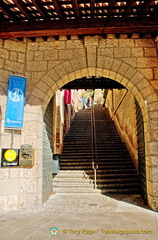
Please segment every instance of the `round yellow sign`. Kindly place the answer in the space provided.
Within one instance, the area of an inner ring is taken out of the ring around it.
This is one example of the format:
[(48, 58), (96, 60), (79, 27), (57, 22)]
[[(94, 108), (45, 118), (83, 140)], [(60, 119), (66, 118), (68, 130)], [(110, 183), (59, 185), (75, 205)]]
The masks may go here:
[(6, 151), (4, 155), (4, 157), (7, 161), (11, 162), (15, 160), (17, 156), (17, 154), (15, 150), (11, 149), (10, 149)]

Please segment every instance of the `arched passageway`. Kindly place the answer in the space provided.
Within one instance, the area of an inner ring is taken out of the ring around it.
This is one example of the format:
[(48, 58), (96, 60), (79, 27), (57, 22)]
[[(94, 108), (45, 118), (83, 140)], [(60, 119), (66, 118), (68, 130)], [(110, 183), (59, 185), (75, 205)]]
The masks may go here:
[[(13, 146), (19, 148), (22, 143), (27, 143), (32, 145), (36, 152), (35, 161), (35, 166), (31, 169), (18, 169), (18, 178), (15, 177), (15, 183), (17, 190), (15, 196), (11, 196), (6, 193), (5, 202), (5, 209), (9, 208), (8, 202), (10, 197), (10, 207), (13, 198), (16, 199), (16, 209), (18, 205), (22, 208), (37, 207), (45, 198), (42, 194), (42, 188), (48, 197), (50, 190), (49, 180), (42, 186), (43, 177), (42, 172), (50, 171), (49, 163), (45, 165), (45, 169), (42, 170), (43, 152), (43, 123), (45, 112), (50, 101), (55, 93), (66, 84), (76, 79), (91, 76), (98, 76), (116, 81), (126, 87), (139, 104), (141, 110), (144, 128), (145, 155), (146, 163), (146, 172), (147, 194), (148, 203), (152, 209), (156, 209), (156, 205), (158, 201), (157, 182), (157, 173), (158, 141), (157, 128), (158, 102), (155, 82), (157, 70), (157, 46), (153, 38), (142, 39), (135, 33), (131, 39), (126, 35), (117, 38), (113, 35), (108, 34), (105, 39), (97, 35), (92, 37), (86, 35), (83, 40), (73, 35), (69, 41), (62, 35), (58, 41), (50, 37), (46, 42), (39, 38), (34, 42), (28, 41), (22, 42), (18, 42), (10, 40), (4, 40), (4, 49), (5, 53), (4, 57), (7, 64), (3, 73), (5, 81), (1, 84), (5, 90), (1, 95), (2, 103), (1, 107), (2, 111), (2, 122), (4, 121), (5, 115), (5, 103), (6, 99), (7, 83), (9, 71), (13, 71), (15, 73), (19, 72), (28, 76), (27, 92), (25, 110), (24, 127), (18, 136), (16, 136), (16, 144)], [(19, 51), (19, 65), (15, 64), (13, 69), (14, 61), (11, 66), (8, 57), (9, 51)], [(3, 129), (1, 135), (3, 149), (10, 144), (10, 136)], [(6, 179), (11, 179), (10, 172), (15, 174), (15, 170), (7, 170), (7, 175)], [(149, 54), (149, 49), (153, 50)], [(29, 199), (33, 199), (31, 204)], [(0, 172), (4, 172), (3, 168)]]
[[(143, 171), (140, 171), (140, 175), (141, 185), (143, 184), (142, 188), (141, 186), (142, 189), (142, 195), (144, 199), (145, 200), (146, 200), (147, 192), (145, 188), (146, 188), (146, 174), (144, 177), (144, 173), (141, 172)], [(138, 160), (137, 149), (135, 149), (136, 153), (135, 154), (138, 162), (136, 164), (138, 167), (139, 169), (140, 165), (140, 162)], [(141, 130), (141, 133), (140, 134), (144, 135), (144, 123)], [(115, 107), (114, 108), (115, 108), (116, 107), (117, 107), (118, 104), (114, 107), (112, 102), (110, 108)], [(133, 94), (129, 93), (131, 96), (132, 94), (133, 100), (133, 102), (135, 102)], [(143, 142), (144, 148), (145, 151), (145, 141)], [(139, 107), (139, 111), (141, 111), (139, 104), (137, 103)], [(122, 85), (120, 85), (122, 88), (123, 90), (124, 86)], [(125, 111), (130, 111), (130, 109), (127, 110), (126, 108)], [(70, 83), (72, 83), (71, 85), (73, 86), (73, 81)], [(143, 117), (142, 116), (141, 121), (143, 121)], [(138, 151), (139, 153), (139, 148), (140, 148), (138, 145)], [(145, 155), (143, 160), (144, 162), (145, 160)], [(112, 109), (111, 108), (111, 112), (113, 110), (114, 112), (114, 109)], [(138, 126), (132, 126), (136, 128)], [(145, 163), (145, 169), (146, 167), (146, 161)], [(82, 89), (82, 85), (81, 83), (81, 87)], [(139, 123), (136, 124), (139, 125)], [(121, 126), (118, 127), (121, 128)], [(143, 178), (142, 175), (142, 173), (143, 174)], [(124, 94), (123, 92), (122, 95)], [(128, 96), (127, 99), (129, 96), (128, 94)], [(64, 89), (64, 86), (63, 87)], [(116, 98), (117, 100), (117, 97)], [(113, 117), (114, 119), (114, 116)], [(139, 136), (138, 137), (139, 139)]]
[[(103, 102), (103, 95), (110, 113), (111, 117), (114, 121), (120, 134), (122, 141), (125, 142), (135, 166), (135, 167), (139, 173), (140, 181), (140, 192), (144, 200), (146, 201), (147, 190), (146, 189), (146, 168), (145, 155), (142, 155), (142, 149), (145, 153), (145, 144), (144, 140), (140, 137), (144, 135), (144, 127), (142, 115), (138, 117), (141, 111), (139, 104), (135, 105), (135, 100), (132, 94), (122, 85), (113, 80), (97, 77), (92, 77), (88, 76), (87, 78), (83, 78), (70, 82), (62, 87), (62, 89), (73, 89), (77, 88), (82, 89), (86, 89), (90, 87), (94, 89), (95, 88), (101, 88), (106, 89), (106, 94), (102, 94), (102, 104)], [(77, 91), (76, 94), (75, 99), (80, 102), (82, 94)], [(99, 149), (98, 157), (101, 153), (101, 160), (100, 164), (103, 165), (103, 153)], [(73, 169), (69, 162), (67, 168), (65, 162), (62, 162), (62, 165), (65, 164), (65, 169)], [(103, 136), (102, 138), (100, 134), (99, 141), (101, 142), (106, 146), (106, 139), (104, 144)], [(65, 146), (64, 151), (69, 151), (71, 156), (70, 147), (71, 149), (70, 142), (68, 145), (68, 150)], [(107, 177), (97, 176), (99, 177), (98, 181), (103, 181)], [(76, 162), (78, 157), (73, 154), (70, 158), (76, 159)], [(87, 150), (85, 157), (91, 154), (91, 150), (90, 152)], [(132, 169), (127, 178), (130, 179), (131, 177)], [(88, 89), (84, 94), (89, 96)], [(78, 127), (76, 131), (81, 137), (81, 133), (77, 132), (79, 131)], [(125, 155), (121, 157), (118, 152), (119, 157), (126, 159)], [(77, 127), (79, 123), (81, 129), (82, 123), (77, 122)], [(76, 152), (78, 152), (78, 146), (76, 144)], [(131, 183), (136, 181), (137, 179), (132, 179)], [(73, 160), (71, 164), (75, 164), (75, 160)], [(77, 162), (75, 167), (74, 165), (74, 170), (77, 168)], [(117, 162), (115, 172), (118, 167), (118, 163)], [(74, 153), (74, 142), (72, 150)], [(79, 105), (79, 110), (83, 107)], [(86, 167), (82, 166), (86, 172)], [(74, 98), (72, 98), (72, 102), (74, 103)], [(78, 102), (76, 108), (78, 111)], [(119, 189), (117, 193), (122, 192)], [(124, 193), (125, 192), (129, 191), (124, 189)], [(64, 158), (67, 156), (62, 154)], [(125, 178), (122, 182), (126, 182)], [(121, 184), (117, 187), (121, 188)], [(86, 130), (84, 130), (83, 133), (84, 135)], [(59, 154), (63, 153), (60, 150)], [(106, 187), (100, 187), (105, 188), (103, 191), (105, 191)], [(95, 113), (97, 116), (97, 109)], [(107, 138), (114, 138), (112, 136)], [(84, 142), (79, 139), (78, 141)], [(95, 102), (98, 102), (97, 98)], [(72, 131), (75, 131), (74, 127)], [(115, 146), (111, 146), (111, 150), (112, 148)], [(97, 160), (99, 162), (99, 156)], [(90, 175), (94, 175), (91, 172)], [(142, 140), (141, 143), (140, 145), (140, 140)], [(127, 185), (126, 183), (126, 188), (128, 188)], [(92, 98), (90, 97), (90, 98), (92, 102)], [(138, 118), (136, 122), (136, 117)], [(106, 153), (106, 148), (104, 150)], [(128, 170), (128, 165), (126, 170)], [(135, 194), (137, 191), (135, 189)], [(104, 161), (107, 161), (106, 158)], [(90, 177), (93, 179), (93, 176)], [(131, 192), (133, 191), (131, 188)], [(91, 139), (90, 144), (91, 146)], [(77, 139), (77, 137), (74, 138)], [(82, 165), (82, 163), (79, 164)], [(103, 178), (103, 180), (100, 179)], [(121, 182), (122, 181), (118, 179)], [(131, 186), (132, 189), (132, 183)]]

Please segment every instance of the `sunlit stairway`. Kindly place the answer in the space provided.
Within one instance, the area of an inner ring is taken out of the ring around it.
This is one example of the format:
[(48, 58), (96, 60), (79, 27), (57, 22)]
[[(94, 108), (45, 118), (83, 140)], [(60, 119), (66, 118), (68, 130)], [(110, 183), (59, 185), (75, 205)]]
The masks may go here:
[(77, 112), (69, 130), (69, 134), (65, 137), (64, 142), (64, 147), (63, 152), (60, 158), (60, 170), (58, 174), (53, 178), (53, 193), (87, 193), (100, 192), (100, 190), (94, 188), (93, 180), (86, 174), (85, 170), (88, 169), (90, 170), (92, 165), (91, 160), (92, 156), (91, 155), (92, 150), (91, 141), (91, 111), (88, 109), (84, 109), (78, 112)]
[(53, 193), (95, 193), (100, 192), (100, 190), (94, 188), (93, 180), (91, 180), (87, 174), (82, 170), (61, 170), (58, 174), (53, 180)]
[[(139, 194), (139, 180), (137, 172), (125, 145), (120, 138), (113, 122), (110, 118), (108, 111), (106, 109), (102, 109), (101, 105), (94, 105), (97, 145), (97, 162), (98, 166), (97, 173), (97, 189), (100, 189), (102, 193), (109, 194)], [(60, 168), (61, 170), (57, 176), (53, 180), (54, 192), (82, 192), (91, 191), (93, 187), (94, 172), (92, 168), (92, 157), (91, 134), (91, 113), (90, 109), (84, 109), (77, 112), (74, 120), (71, 126), (69, 133), (64, 140), (64, 147), (60, 162)], [(76, 178), (72, 177), (74, 175), (74, 171), (80, 171), (84, 173), (85, 177), (82, 176), (82, 181)], [(83, 179), (90, 181), (87, 188)], [(66, 179), (61, 177), (66, 174)]]

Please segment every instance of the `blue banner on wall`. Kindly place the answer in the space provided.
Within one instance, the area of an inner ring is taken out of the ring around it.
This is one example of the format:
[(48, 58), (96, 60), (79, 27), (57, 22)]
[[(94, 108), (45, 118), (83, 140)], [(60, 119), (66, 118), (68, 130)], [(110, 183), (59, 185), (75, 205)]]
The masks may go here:
[(6, 110), (5, 127), (10, 128), (22, 128), (23, 124), (24, 107), (25, 101), (26, 82), (26, 78), (18, 76), (11, 75), (9, 79), (8, 94)]

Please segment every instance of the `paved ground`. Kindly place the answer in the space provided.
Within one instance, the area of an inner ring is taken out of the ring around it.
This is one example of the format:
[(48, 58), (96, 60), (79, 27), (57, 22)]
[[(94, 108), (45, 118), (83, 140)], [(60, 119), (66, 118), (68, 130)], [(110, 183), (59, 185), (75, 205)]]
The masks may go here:
[[(152, 211), (145, 206), (141, 200), (140, 196), (136, 195), (131, 197), (127, 196), (118, 196), (117, 199), (96, 193), (90, 194), (58, 194), (52, 195), (43, 207), (37, 210), (30, 210), (24, 211), (20, 210), (16, 211), (10, 211), (0, 212), (0, 240), (25, 240), (23, 239), (32, 240), (53, 240), (57, 239), (62, 240), (139, 240), (158, 240), (158, 213)], [(56, 235), (56, 227), (58, 230), (58, 234)], [(52, 227), (52, 236), (50, 230)]]

